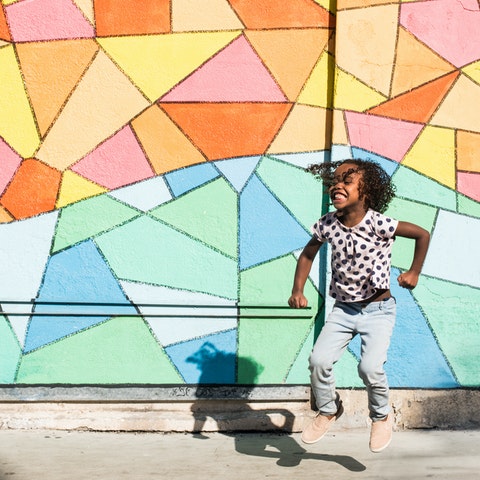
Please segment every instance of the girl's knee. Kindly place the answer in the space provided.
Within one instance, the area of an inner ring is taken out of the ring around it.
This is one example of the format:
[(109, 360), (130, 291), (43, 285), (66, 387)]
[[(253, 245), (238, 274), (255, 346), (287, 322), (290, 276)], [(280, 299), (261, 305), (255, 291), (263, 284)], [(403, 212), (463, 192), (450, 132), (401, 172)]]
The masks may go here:
[(358, 365), (358, 373), (360, 377), (364, 382), (366, 384), (373, 384), (378, 382), (385, 374), (383, 367), (383, 365), (379, 365), (378, 363), (361, 360)]

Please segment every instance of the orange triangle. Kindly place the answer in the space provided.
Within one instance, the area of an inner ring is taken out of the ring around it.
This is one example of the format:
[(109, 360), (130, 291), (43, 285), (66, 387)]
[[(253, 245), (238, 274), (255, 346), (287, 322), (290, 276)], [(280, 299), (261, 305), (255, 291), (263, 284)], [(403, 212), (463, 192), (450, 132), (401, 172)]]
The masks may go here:
[(44, 135), (92, 59), (99, 47), (93, 39), (79, 39), (58, 41), (23, 43), (17, 44), (17, 51), (28, 94), (29, 94), (37, 119), (41, 134)]
[[(425, 45), (417, 40), (413, 35), (401, 27), (398, 32), (398, 37), (396, 57), (394, 73), (392, 84), (392, 96), (396, 96), (453, 71), (456, 68)], [(414, 63), (411, 59), (415, 59)]]
[(260, 155), (264, 153), (272, 141), (292, 107), (291, 103), (175, 103), (160, 105), (172, 119), (185, 133), (198, 148), (211, 160), (243, 156)]
[[(328, 41), (331, 32), (327, 29), (290, 29), (286, 30), (271, 30), (245, 31), (246, 35), (249, 41), (287, 96), (289, 100), (295, 101), (297, 97)], [(302, 53), (300, 56), (298, 50), (301, 44)]]
[(326, 27), (333, 28), (334, 22), (334, 17), (324, 8), (310, 0), (290, 0), (286, 1), (272, 0), (228, 0), (239, 17), (248, 29), (294, 28), (313, 27)]
[(409, 92), (396, 97), (369, 110), (368, 113), (412, 122), (427, 123), (446, 94), (460, 73), (459, 71), (455, 71), (427, 84), (417, 88)]
[(11, 41), (11, 37), (8, 25), (6, 20), (5, 13), (3, 7), (0, 2), (0, 40)]
[(27, 218), (45, 212), (50, 211), (54, 209), (61, 178), (61, 172), (35, 159), (26, 159), (22, 163), (1, 199), (1, 204), (17, 219)]

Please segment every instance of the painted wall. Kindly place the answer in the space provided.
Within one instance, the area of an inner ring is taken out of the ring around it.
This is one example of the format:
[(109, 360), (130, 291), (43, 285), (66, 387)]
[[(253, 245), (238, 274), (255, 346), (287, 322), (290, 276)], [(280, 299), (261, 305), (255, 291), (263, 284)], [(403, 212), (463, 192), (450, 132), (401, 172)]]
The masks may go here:
[[(480, 116), (480, 45), (477, 34), (480, 23), (479, 2), (350, 0), (334, 2), (318, 0), (206, 0), (200, 3), (190, 0), (3, 0), (0, 12), (0, 165), (0, 383), (6, 384), (180, 384), (185, 383), (260, 384), (308, 384), (307, 358), (324, 316), (325, 254), (318, 260), (306, 288), (312, 309), (298, 312), (286, 308), (297, 255), (309, 238), (310, 225), (325, 211), (321, 184), (303, 170), (308, 164), (342, 158), (375, 158), (393, 176), (398, 195), (387, 212), (398, 219), (416, 222), (433, 232), (431, 246), (419, 286), (412, 292), (397, 288), (395, 276), (410, 265), (413, 244), (399, 239), (394, 246), (392, 287), (400, 307), (387, 367), (392, 387), (443, 388), (480, 385), (479, 323), (480, 269), (476, 239), (480, 234)], [(360, 345), (355, 340), (336, 368), (340, 387), (360, 386), (355, 367)]]

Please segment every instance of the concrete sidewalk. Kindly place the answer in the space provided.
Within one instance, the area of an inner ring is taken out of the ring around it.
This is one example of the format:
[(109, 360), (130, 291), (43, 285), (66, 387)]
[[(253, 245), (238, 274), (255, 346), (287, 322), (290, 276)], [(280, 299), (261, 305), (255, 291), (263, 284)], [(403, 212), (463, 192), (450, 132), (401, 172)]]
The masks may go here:
[(148, 433), (134, 433), (28, 430), (0, 430), (0, 480), (83, 480), (100, 479), (104, 480), (183, 479), (195, 480), (236, 479), (353, 479), (454, 479), (471, 480), (480, 478), (480, 431), (457, 431), (415, 430), (396, 432), (390, 448), (379, 454), (372, 454), (368, 448), (369, 431), (365, 428), (330, 433), (316, 445), (302, 446), (299, 434), (249, 433), (209, 433), (204, 435)]

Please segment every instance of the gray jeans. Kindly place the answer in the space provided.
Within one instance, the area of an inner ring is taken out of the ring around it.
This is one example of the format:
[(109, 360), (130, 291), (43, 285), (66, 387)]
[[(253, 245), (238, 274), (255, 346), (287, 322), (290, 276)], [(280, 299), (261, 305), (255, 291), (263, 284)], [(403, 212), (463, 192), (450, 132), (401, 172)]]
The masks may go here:
[(336, 302), (323, 327), (310, 356), (311, 385), (320, 414), (329, 415), (335, 414), (338, 408), (338, 396), (336, 392), (333, 366), (339, 359), (354, 336), (358, 334), (361, 338), (361, 357), (358, 367), (358, 374), (367, 388), (370, 417), (374, 421), (382, 419), (390, 412), (389, 399), (389, 388), (384, 368), (385, 363), (396, 316), (396, 303), (394, 297), (385, 300), (368, 304)]

